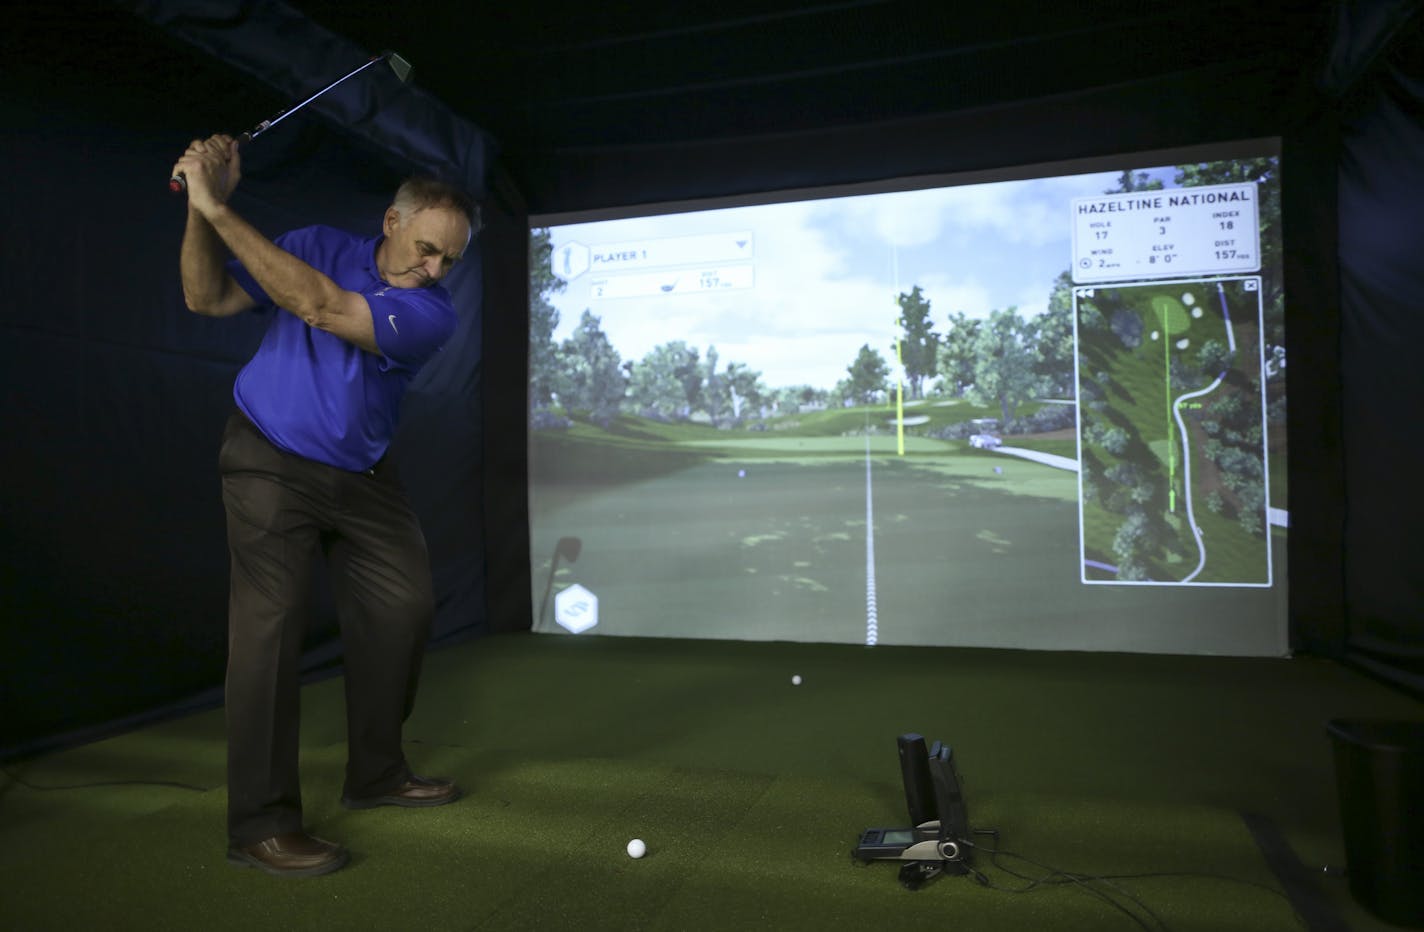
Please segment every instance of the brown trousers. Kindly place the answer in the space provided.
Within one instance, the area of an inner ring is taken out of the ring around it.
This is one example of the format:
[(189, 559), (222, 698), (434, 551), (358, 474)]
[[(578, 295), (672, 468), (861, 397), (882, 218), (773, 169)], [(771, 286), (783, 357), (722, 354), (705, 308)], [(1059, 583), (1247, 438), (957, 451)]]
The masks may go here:
[(225, 429), (219, 460), (231, 558), (228, 661), (225, 696), (228, 737), (228, 828), (230, 845), (245, 845), (303, 827), (298, 761), (300, 664), (316, 559), (326, 559), (343, 641), (348, 748), (344, 795), (357, 798), (385, 794), (410, 774), (401, 745), (402, 724), (413, 706), (425, 644), (429, 637), (434, 603), (427, 549), (421, 530), (394, 469), (385, 461), (368, 472), (349, 472), (287, 453), (273, 446), (245, 416), (235, 411)]

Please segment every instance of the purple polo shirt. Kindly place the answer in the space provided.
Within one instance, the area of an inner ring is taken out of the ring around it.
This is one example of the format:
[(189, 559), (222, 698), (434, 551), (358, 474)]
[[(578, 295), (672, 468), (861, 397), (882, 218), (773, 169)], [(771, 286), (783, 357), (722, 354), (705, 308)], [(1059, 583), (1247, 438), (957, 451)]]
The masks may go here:
[[(370, 307), (379, 355), (370, 353), (327, 332), (313, 328), (290, 312), (275, 312), (259, 349), (237, 376), (233, 392), (237, 405), (274, 445), (292, 454), (356, 472), (371, 467), (383, 456), (393, 436), (402, 397), (413, 377), (439, 350), (455, 329), (456, 317), (448, 290), (439, 285), (427, 288), (397, 288), (381, 280), (374, 257), (380, 237), (363, 238), (327, 226), (311, 226), (277, 236), (275, 244), (328, 276), (341, 288), (364, 295)], [(277, 307), (242, 265), (234, 260), (226, 268), (265, 314)]]

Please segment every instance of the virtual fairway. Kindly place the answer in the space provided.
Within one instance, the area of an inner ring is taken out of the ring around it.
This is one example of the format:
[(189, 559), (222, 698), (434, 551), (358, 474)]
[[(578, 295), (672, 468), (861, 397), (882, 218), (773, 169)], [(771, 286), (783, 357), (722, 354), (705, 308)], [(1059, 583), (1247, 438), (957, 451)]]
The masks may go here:
[[(588, 429), (535, 439), (530, 472), (543, 478), (530, 492), (533, 607), (539, 612), (547, 585), (552, 595), (534, 630), (558, 633), (556, 596), (575, 582), (597, 598), (597, 622), (587, 634), (877, 644), (1009, 647), (1031, 643), (1054, 649), (1132, 649), (1217, 650), (1224, 639), (1269, 654), (1277, 652), (1277, 607), (1268, 591), (1176, 587), (1168, 603), (1145, 587), (1087, 587), (1081, 584), (1076, 472), (952, 441), (906, 436), (906, 456), (897, 455), (895, 434), (820, 436), (732, 432), (628, 421), (607, 434)], [(560, 560), (551, 586), (550, 569), (556, 543), (566, 536), (580, 540), (579, 557)], [(577, 594), (580, 623), (592, 616), (587, 598)], [(867, 525), (867, 495), (874, 521)]]
[[(667, 475), (623, 485), (584, 486), (579, 497), (547, 512), (535, 507), (535, 554), (550, 554), (557, 537), (576, 536), (584, 543), (578, 563), (560, 567), (558, 584), (578, 582), (599, 597), (599, 633), (642, 635), (865, 642), (867, 625), (866, 463), (864, 454), (787, 461), (755, 459), (708, 462)], [(871, 465), (880, 639), (886, 643), (955, 643), (976, 629), (992, 628), (1005, 620), (1000, 595), (983, 582), (1009, 571), (1026, 580), (1010, 614), (1055, 615), (1062, 607), (1061, 587), (1074, 582), (1075, 480), (1070, 472), (985, 453), (911, 458), (877, 455)], [(548, 574), (548, 562), (535, 567), (534, 583), (541, 593)], [(551, 617), (544, 619), (540, 630), (556, 630)]]

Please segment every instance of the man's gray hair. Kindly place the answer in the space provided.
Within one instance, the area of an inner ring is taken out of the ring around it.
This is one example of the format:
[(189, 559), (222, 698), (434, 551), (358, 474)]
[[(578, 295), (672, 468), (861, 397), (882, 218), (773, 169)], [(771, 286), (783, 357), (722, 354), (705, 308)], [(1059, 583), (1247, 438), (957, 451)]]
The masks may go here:
[(446, 207), (462, 213), (468, 220), (472, 235), (481, 229), (482, 222), (478, 205), (466, 191), (458, 186), (429, 176), (416, 176), (408, 179), (399, 186), (391, 205), (405, 218), (418, 211), (433, 207)]

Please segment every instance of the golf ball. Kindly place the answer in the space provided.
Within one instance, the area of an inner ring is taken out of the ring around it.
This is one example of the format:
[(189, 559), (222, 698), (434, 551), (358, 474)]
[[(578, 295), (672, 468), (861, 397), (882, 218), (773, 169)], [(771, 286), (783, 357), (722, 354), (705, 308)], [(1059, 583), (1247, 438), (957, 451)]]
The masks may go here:
[(640, 839), (634, 839), (628, 842), (626, 850), (629, 856), (636, 859), (643, 857), (647, 850), (644, 842)]
[(791, 681), (792, 685), (800, 686), (802, 682), (802, 677), (798, 674), (792, 676)]

